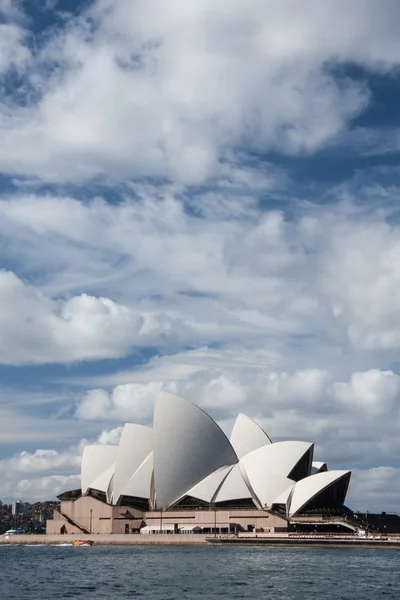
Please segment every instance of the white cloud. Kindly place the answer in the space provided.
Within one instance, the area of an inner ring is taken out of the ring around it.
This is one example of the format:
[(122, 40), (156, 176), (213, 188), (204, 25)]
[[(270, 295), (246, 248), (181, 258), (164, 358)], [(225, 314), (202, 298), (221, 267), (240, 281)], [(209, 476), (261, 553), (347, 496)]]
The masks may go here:
[[(1, 77), (5, 75), (9, 70), (20, 71), (22, 72), (27, 66), (31, 57), (31, 54), (27, 46), (28, 33), (22, 26), (24, 18), (20, 3), (13, 0), (0, 0), (0, 89), (3, 98), (6, 94)], [(7, 114), (7, 102), (0, 102), (0, 115)]]
[(192, 333), (189, 327), (180, 319), (152, 312), (141, 314), (136, 310), (103, 297), (95, 297), (84, 294), (63, 299), (50, 299), (32, 286), (21, 281), (15, 274), (8, 271), (0, 271), (0, 362), (4, 364), (36, 364), (56, 362), (70, 362), (82, 360), (98, 360), (106, 358), (116, 358), (126, 355), (133, 346), (138, 345), (146, 346), (156, 341), (162, 346), (175, 341), (188, 338)]
[(143, 423), (149, 423), (152, 419), (154, 397), (156, 392), (160, 390), (162, 386), (158, 383), (151, 383), (147, 385), (127, 384), (118, 386), (110, 393), (103, 389), (96, 389), (88, 391), (80, 401), (77, 407), (76, 414), (77, 418), (88, 420), (101, 420), (109, 422), (115, 421), (126, 422), (130, 421)]
[(399, 42), (395, 26), (399, 15), (398, 3), (386, 0), (384, 9), (373, 1), (342, 2), (339, 10), (334, 2), (288, 2), (279, 5), (267, 0), (195, 2), (175, 0), (167, 6), (160, 0), (121, 1), (117, 3), (99, 0), (65, 29), (59, 29), (29, 62), (29, 80), (41, 92), (38, 101), (27, 105), (12, 104), (11, 111), (3, 111), (0, 120), (3, 142), (0, 151), (0, 166), (5, 171), (52, 180), (83, 181), (99, 175), (112, 179), (140, 176), (159, 176), (187, 182), (202, 182), (219, 172), (221, 159), (243, 147), (259, 151), (276, 150), (289, 153), (310, 152), (322, 147), (346, 128), (350, 119), (365, 107), (369, 95), (363, 83), (334, 74), (335, 64), (352, 62), (380, 72), (398, 68)]
[(45, 499), (53, 499), (63, 491), (80, 487), (80, 474), (81, 457), (83, 448), (87, 443), (110, 444), (118, 444), (121, 431), (121, 426), (110, 430), (104, 430), (95, 440), (83, 439), (65, 450), (39, 449), (33, 452), (24, 451), (16, 454), (10, 458), (0, 460), (0, 500), (5, 501), (13, 501), (20, 498), (32, 502)]
[[(11, 68), (20, 69), (25, 66), (28, 61), (30, 54), (24, 44), (26, 34), (19, 25), (0, 23), (0, 76), (4, 74)], [(4, 111), (5, 107), (2, 107), (2, 112)], [(3, 136), (5, 133), (3, 129)]]
[(0, 15), (4, 18), (12, 20), (18, 17), (22, 17), (21, 6), (20, 2), (17, 0), (0, 0)]
[(350, 380), (347, 384), (337, 383), (334, 389), (336, 395), (339, 400), (354, 407), (358, 410), (364, 411), (373, 415), (380, 414), (390, 415), (397, 409), (400, 398), (400, 377), (391, 371), (381, 371), (377, 369), (373, 369), (363, 373), (357, 372), (352, 374)]
[(14, 501), (18, 499), (23, 499), (30, 502), (43, 501), (44, 499), (51, 500), (55, 500), (58, 495), (68, 490), (76, 489), (80, 487), (80, 475), (50, 475), (35, 478), (31, 475), (25, 478), (17, 480), (6, 480), (2, 482), (0, 489), (5, 501)]
[(106, 298), (95, 298), (84, 294), (64, 300), (55, 301), (45, 297), (32, 287), (24, 283), (11, 272), (1, 271), (0, 276), (0, 361), (4, 364), (34, 363), (69, 361), (88, 359), (97, 359), (120, 356), (126, 353), (133, 344), (142, 324), (140, 318), (128, 309)]
[(31, 474), (41, 472), (45, 472), (49, 470), (55, 470), (58, 472), (68, 471), (73, 468), (78, 471), (80, 468), (80, 458), (79, 454), (71, 455), (71, 451), (61, 452), (54, 450), (49, 450), (39, 449), (32, 453), (24, 451), (15, 456), (10, 459), (2, 460), (0, 464), (0, 472), (6, 475), (9, 470), (16, 472)]
[[(46, 276), (39, 289), (48, 297), (69, 296), (65, 301), (38, 300), (36, 292), (6, 276), (8, 289), (23, 296), (23, 311), (30, 315), (28, 304), (58, 307), (54, 322), (60, 330), (55, 344), (80, 344), (84, 347), (76, 353), (76, 358), (123, 355), (134, 345), (170, 345), (170, 349), (178, 350), (186, 344), (197, 346), (232, 341), (248, 345), (268, 335), (270, 351), (294, 336), (308, 336), (301, 345), (317, 340), (327, 345), (360, 351), (390, 353), (400, 347), (400, 318), (397, 308), (400, 295), (400, 227), (386, 218), (384, 211), (368, 212), (347, 203), (317, 209), (305, 204), (296, 207), (296, 220), (287, 219), (282, 211), (263, 212), (242, 193), (235, 198), (239, 215), (241, 204), (248, 212), (240, 217), (226, 214), (224, 203), (230, 194), (225, 189), (213, 194), (214, 211), (209, 211), (208, 194), (196, 196), (196, 213), (187, 210), (186, 195), (149, 187), (138, 191), (139, 199), (126, 198), (122, 204), (113, 207), (98, 199), (86, 205), (75, 200), (48, 196), (17, 196), (0, 201), (0, 231), (10, 241), (6, 251), (11, 260), (24, 261), (23, 268), (28, 275), (45, 268)], [(99, 297), (111, 292), (115, 301)], [(81, 295), (82, 286), (93, 296)], [(28, 332), (36, 325), (29, 322)]]
[(400, 243), (399, 228), (397, 224), (390, 224), (379, 217), (366, 219), (361, 223), (355, 223), (352, 218), (334, 226), (334, 233), (329, 240), (328, 251), (323, 257), (322, 286), (332, 306), (337, 322), (345, 324), (350, 342), (355, 346), (371, 350), (398, 348), (400, 341), (400, 325), (398, 307), (400, 296)]

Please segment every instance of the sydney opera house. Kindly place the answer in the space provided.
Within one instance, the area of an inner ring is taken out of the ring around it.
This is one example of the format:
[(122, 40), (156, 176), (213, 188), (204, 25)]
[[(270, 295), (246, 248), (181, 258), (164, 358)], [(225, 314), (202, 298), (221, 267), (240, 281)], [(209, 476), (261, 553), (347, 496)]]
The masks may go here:
[(153, 427), (127, 423), (123, 428), (119, 445), (89, 445), (84, 448), (81, 470), (81, 489), (60, 494), (61, 505), (47, 525), (47, 533), (196, 533), (285, 532), (295, 523), (315, 522), (317, 515), (329, 520), (329, 516), (347, 513), (345, 501), (351, 473), (344, 470), (329, 470), (324, 462), (313, 462), (314, 444), (306, 441), (285, 441), (273, 442), (262, 428), (247, 416), (239, 413), (229, 439), (214, 420), (196, 405), (174, 394), (159, 392), (155, 402)]

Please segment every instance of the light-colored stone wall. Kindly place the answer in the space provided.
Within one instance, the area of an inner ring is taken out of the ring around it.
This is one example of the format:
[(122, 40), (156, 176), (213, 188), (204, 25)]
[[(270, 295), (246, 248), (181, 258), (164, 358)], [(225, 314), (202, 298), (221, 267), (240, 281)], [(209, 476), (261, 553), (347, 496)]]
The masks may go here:
[(92, 533), (101, 534), (124, 534), (126, 525), (132, 530), (132, 520), (123, 518), (127, 511), (136, 519), (142, 520), (144, 516), (143, 512), (128, 507), (120, 506), (112, 506), (90, 496), (84, 496), (74, 501), (62, 501), (60, 508), (60, 512), (54, 511), (53, 521), (49, 520), (46, 527), (46, 532), (50, 534), (60, 533), (63, 526), (66, 531), (72, 534), (82, 531), (77, 527), (73, 527), (63, 515), (65, 515), (78, 525), (83, 527)]
[(272, 532), (277, 528), (287, 527), (286, 520), (276, 515), (272, 515), (266, 511), (254, 509), (231, 509), (227, 510), (204, 510), (182, 511), (169, 511), (161, 513), (157, 511), (145, 513), (146, 525), (161, 525), (161, 521), (164, 528), (169, 523), (181, 525), (188, 525), (193, 526), (198, 525), (204, 527), (214, 528), (215, 524), (217, 528), (224, 527), (228, 525), (238, 524), (242, 526), (244, 530), (248, 530), (248, 526), (253, 526), (254, 530), (259, 529)]
[(69, 534), (76, 534), (81, 533), (80, 529), (71, 525), (56, 509), (53, 514), (53, 519), (46, 522), (46, 533), (52, 535), (59, 535), (64, 533)]
[[(130, 533), (143, 520), (148, 525), (165, 529), (170, 523), (172, 530), (176, 524), (178, 528), (185, 525), (190, 526), (198, 526), (212, 530), (225, 528), (234, 529), (236, 524), (247, 531), (250, 525), (256, 532), (262, 530), (267, 533), (275, 532), (277, 528), (286, 528), (287, 522), (282, 518), (264, 511), (255, 509), (203, 510), (168, 511), (164, 512), (150, 511), (145, 513), (128, 507), (108, 505), (91, 496), (85, 496), (73, 501), (65, 501), (61, 503), (61, 512), (54, 511), (54, 521), (48, 520), (46, 530), (48, 534), (60, 534), (62, 530), (69, 534), (83, 533), (78, 528), (73, 526), (63, 517), (62, 513), (68, 516), (76, 524), (85, 527), (91, 534), (125, 534), (126, 526)], [(127, 511), (131, 514), (135, 521), (123, 518)]]

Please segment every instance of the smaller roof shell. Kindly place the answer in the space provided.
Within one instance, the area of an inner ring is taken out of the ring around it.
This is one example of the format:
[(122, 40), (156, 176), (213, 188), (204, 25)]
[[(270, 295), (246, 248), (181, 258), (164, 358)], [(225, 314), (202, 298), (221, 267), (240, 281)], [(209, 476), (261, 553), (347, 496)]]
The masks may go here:
[(253, 496), (245, 481), (244, 480), (239, 464), (236, 464), (229, 473), (223, 482), (215, 498), (215, 502), (224, 502), (243, 499), (252, 498)]
[(150, 452), (149, 454), (135, 472), (122, 490), (118, 498), (115, 495), (116, 503), (123, 496), (128, 496), (149, 499), (150, 495), (151, 482), (153, 470), (153, 452)]
[(286, 507), (292, 491), (295, 484), (295, 481), (291, 486), (285, 489), (283, 493), (279, 496), (275, 498), (273, 504), (284, 504)]
[(108, 469), (115, 464), (118, 448), (118, 446), (106, 445), (89, 445), (84, 447), (81, 465), (81, 482), (82, 494), (86, 494), (88, 490), (97, 479)]
[(315, 474), (319, 472), (323, 472), (328, 470), (327, 465), (325, 462), (315, 461), (312, 462), (312, 467), (311, 474)]
[(297, 441), (284, 441), (282, 442), (272, 443), (253, 451), (242, 458), (240, 462), (242, 472), (246, 472), (253, 486), (252, 478), (249, 472), (255, 472), (259, 477), (263, 473), (275, 473), (285, 477), (289, 477), (290, 473), (307, 452), (313, 452), (313, 444), (309, 442)]
[(225, 479), (233, 468), (230, 464), (229, 466), (223, 467), (212, 473), (188, 491), (186, 495), (211, 503), (219, 490)]
[[(312, 500), (322, 492), (330, 487), (335, 485), (344, 478), (347, 478), (347, 486), (352, 472), (344, 470), (337, 470), (335, 471), (331, 471), (321, 472), (310, 476), (296, 483), (289, 499), (288, 508), (289, 516), (292, 516), (300, 511)], [(347, 490), (346, 486), (343, 501), (344, 502)]]
[(127, 423), (123, 428), (118, 448), (113, 488), (113, 499), (116, 503), (122, 494), (123, 496), (123, 491), (126, 486), (143, 462), (153, 450), (153, 432), (152, 428), (137, 424)]
[(293, 487), (294, 481), (282, 475), (275, 473), (261, 472), (257, 469), (253, 469), (249, 468), (244, 475), (245, 481), (250, 473), (248, 484), (253, 493), (253, 499), (260, 509), (269, 509), (283, 493)]
[(115, 465), (113, 464), (100, 474), (90, 485), (88, 489), (92, 489), (97, 490), (103, 492), (107, 495), (107, 500), (109, 499), (109, 495), (110, 487), (113, 478)]
[(254, 421), (247, 416), (240, 413), (236, 419), (234, 424), (230, 438), (230, 441), (239, 459), (240, 459), (247, 454), (265, 445), (271, 444), (271, 440), (263, 429)]

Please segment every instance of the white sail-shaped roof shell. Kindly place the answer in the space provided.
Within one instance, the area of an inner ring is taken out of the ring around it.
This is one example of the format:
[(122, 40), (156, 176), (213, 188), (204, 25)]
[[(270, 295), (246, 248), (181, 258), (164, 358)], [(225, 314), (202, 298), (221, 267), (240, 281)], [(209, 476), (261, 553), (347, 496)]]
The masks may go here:
[(213, 500), (228, 474), (234, 467), (231, 465), (219, 469), (205, 478), (198, 484), (192, 488), (187, 493), (188, 496), (192, 496), (203, 501), (211, 503)]
[(115, 464), (118, 450), (118, 446), (106, 445), (89, 445), (84, 447), (81, 466), (81, 484), (82, 494), (87, 493), (87, 490), (92, 487), (95, 489), (92, 484), (108, 469)]
[(151, 480), (153, 471), (153, 452), (151, 452), (145, 459), (134, 474), (132, 476), (124, 488), (123, 487), (119, 497), (123, 496), (127, 496), (150, 499)]
[(179, 396), (165, 392), (160, 392), (156, 398), (154, 414), (154, 478), (156, 509), (165, 510), (190, 490), (195, 485), (220, 468), (237, 463), (237, 457), (225, 435), (216, 423), (202, 410)]
[(88, 488), (91, 489), (103, 492), (106, 494), (107, 501), (110, 502), (112, 498), (112, 485), (114, 473), (115, 465), (113, 464), (109, 467), (94, 480)]
[(305, 454), (313, 449), (313, 444), (308, 442), (296, 441), (284, 441), (282, 442), (272, 443), (253, 451), (242, 458), (240, 462), (241, 468), (248, 476), (251, 481), (250, 470), (255, 476), (260, 476), (264, 473), (275, 473), (288, 478), (293, 469)]
[(293, 487), (294, 481), (277, 473), (269, 473), (259, 469), (257, 465), (250, 465), (245, 473), (242, 472), (245, 480), (249, 488), (251, 489), (253, 498), (256, 504), (260, 509), (270, 508), (281, 495), (290, 488)]
[(255, 422), (244, 414), (239, 414), (235, 421), (230, 438), (230, 441), (239, 459), (240, 459), (247, 454), (265, 445), (271, 444), (271, 440), (262, 428)]
[(215, 502), (226, 502), (236, 500), (252, 498), (252, 494), (244, 481), (242, 473), (239, 464), (236, 464), (229, 473), (223, 483), (215, 498)]
[(328, 470), (327, 466), (325, 462), (315, 461), (312, 462), (312, 467), (311, 474), (315, 474), (321, 472), (327, 471)]
[(153, 450), (153, 432), (152, 428), (141, 425), (127, 423), (123, 428), (119, 444), (115, 470), (113, 489), (113, 501), (116, 503), (122, 494), (125, 487), (143, 462)]
[(295, 482), (293, 482), (293, 484), (289, 487), (285, 489), (283, 493), (274, 499), (273, 504), (283, 504), (286, 506), (288, 505), (288, 501), (290, 497), (292, 491), (295, 484)]
[(323, 472), (312, 475), (296, 483), (291, 494), (288, 508), (289, 516), (293, 516), (300, 511), (313, 499), (319, 494), (330, 487), (338, 483), (342, 478), (346, 477), (350, 479), (351, 471), (340, 470)]

